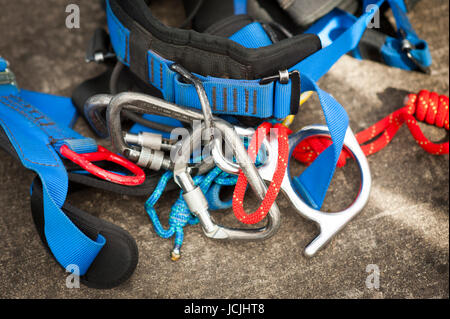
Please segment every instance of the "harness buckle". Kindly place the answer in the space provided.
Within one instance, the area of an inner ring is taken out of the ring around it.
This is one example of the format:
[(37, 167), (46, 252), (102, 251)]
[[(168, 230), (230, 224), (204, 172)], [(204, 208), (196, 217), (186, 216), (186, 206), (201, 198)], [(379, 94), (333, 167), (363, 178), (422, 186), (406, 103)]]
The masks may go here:
[(400, 29), (400, 33), (402, 37), (401, 46), (402, 51), (403, 51), (411, 62), (416, 66), (418, 70), (426, 74), (431, 74), (430, 67), (424, 65), (411, 54), (412, 50), (421, 49), (416, 47), (418, 46), (413, 45), (409, 39), (407, 39), (405, 31), (401, 30)]
[[(145, 180), (146, 176), (143, 170), (135, 164), (99, 145), (97, 152), (91, 153), (79, 154), (71, 150), (67, 145), (63, 145), (59, 150), (60, 154), (81, 167), (88, 172), (102, 179), (118, 184), (130, 186), (134, 186), (141, 185)], [(113, 173), (97, 166), (91, 162), (106, 161), (115, 163), (133, 173), (135, 175), (127, 176)]]
[(279, 81), (282, 84), (287, 84), (293, 75), (294, 76), (299, 76), (299, 72), (296, 70), (290, 72), (287, 70), (280, 70), (278, 74), (276, 75), (269, 76), (265, 77), (260, 80), (259, 84), (262, 85), (268, 84), (275, 81)]

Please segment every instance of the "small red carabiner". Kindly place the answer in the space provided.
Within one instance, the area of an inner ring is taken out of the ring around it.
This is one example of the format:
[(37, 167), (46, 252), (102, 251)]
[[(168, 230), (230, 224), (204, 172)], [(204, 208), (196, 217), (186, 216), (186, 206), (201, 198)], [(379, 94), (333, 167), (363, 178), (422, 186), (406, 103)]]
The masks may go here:
[[(142, 184), (145, 180), (145, 174), (143, 170), (135, 164), (99, 145), (97, 152), (91, 153), (79, 154), (71, 150), (67, 145), (63, 145), (59, 150), (60, 154), (81, 167), (88, 172), (102, 179), (118, 184), (130, 186), (136, 186)], [(107, 161), (115, 163), (123, 167), (133, 173), (135, 175), (126, 176), (110, 172), (97, 166), (92, 163), (97, 161)]]

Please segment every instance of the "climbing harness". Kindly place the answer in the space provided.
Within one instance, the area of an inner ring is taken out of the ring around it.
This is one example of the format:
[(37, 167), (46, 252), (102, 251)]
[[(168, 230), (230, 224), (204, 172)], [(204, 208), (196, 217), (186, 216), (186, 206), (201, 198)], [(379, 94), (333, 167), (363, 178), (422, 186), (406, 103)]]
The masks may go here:
[[(436, 154), (448, 153), (448, 143), (436, 145), (428, 141), (417, 126), (416, 119), (448, 129), (448, 98), (425, 92), (410, 97), (407, 106), (354, 137), (347, 114), (333, 97), (319, 88), (316, 83), (344, 54), (351, 53), (354, 57), (374, 59), (399, 68), (429, 73), (431, 58), (427, 44), (414, 31), (407, 17), (405, 3), (401, 0), (356, 1), (350, 0), (310, 2), (311, 10), (300, 10), (305, 0), (279, 1), (281, 13), (292, 18), (290, 23), (279, 23), (279, 13), (267, 14), (268, 0), (203, 1), (183, 0), (189, 16), (179, 29), (166, 27), (152, 16), (146, 0), (106, 0), (105, 5), (109, 34), (101, 28), (96, 31), (88, 49), (86, 60), (108, 65), (107, 72), (82, 84), (75, 91), (71, 99), (18, 89), (16, 81), (5, 60), (0, 57), (0, 146), (38, 175), (31, 186), (32, 214), (41, 240), (62, 267), (77, 266), (83, 282), (92, 287), (111, 288), (127, 280), (137, 265), (138, 255), (135, 240), (123, 229), (86, 213), (65, 202), (72, 183), (130, 195), (149, 195), (145, 207), (157, 234), (164, 238), (175, 237), (171, 258), (176, 261), (180, 258), (185, 226), (200, 223), (206, 236), (213, 239), (258, 240), (269, 238), (279, 229), (281, 218), (276, 198), (282, 190), (297, 213), (319, 225), (320, 233), (305, 249), (305, 256), (312, 256), (361, 211), (368, 201), (371, 184), (370, 170), (365, 156), (379, 150), (386, 145), (405, 121), (422, 148)], [(320, 210), (335, 170), (348, 157), (354, 158), (360, 170), (361, 184), (358, 196), (350, 206), (342, 211), (330, 214)], [(318, 96), (327, 125), (313, 125), (292, 133), (287, 127), (299, 111), (299, 106), (315, 92)], [(72, 130), (76, 117), (74, 105), (100, 137), (109, 137), (118, 156)], [(246, 224), (257, 224), (267, 216), (266, 225), (258, 228), (232, 228), (217, 224), (211, 216), (211, 210), (232, 207), (238, 220)], [(165, 190), (180, 188), (180, 194), (170, 212), (168, 229), (162, 226), (154, 207)], [(388, 3), (398, 26), (394, 35), (366, 28), (375, 16)], [(243, 202), (248, 184), (262, 203), (254, 213), (246, 214)], [(292, 156), (310, 164), (300, 176), (292, 176), (288, 168)], [(188, 138), (176, 140), (170, 138), (171, 129), (184, 126), (189, 132)], [(222, 187), (235, 185), (232, 200), (225, 202), (219, 198)], [(194, 154), (193, 145), (197, 143), (211, 155)], [(224, 155), (223, 140), (232, 153), (231, 158)], [(382, 132), (384, 137), (361, 147)], [(124, 132), (124, 121), (133, 125)], [(249, 146), (243, 138), (252, 138)], [(256, 131), (241, 126), (257, 127)], [(203, 123), (195, 127), (194, 120)], [(184, 30), (191, 23), (192, 30)]]
[[(115, 94), (120, 91), (119, 87), (125, 82), (137, 84), (151, 90), (151, 94), (178, 105), (205, 110), (204, 104), (211, 104), (211, 113), (202, 115), (207, 129), (213, 127), (212, 113), (234, 123), (259, 123), (263, 120), (283, 120), (283, 124), (290, 124), (299, 107), (314, 90), (318, 93), (333, 143), (296, 181), (296, 191), (315, 209), (320, 209), (336, 166), (348, 126), (348, 117), (340, 105), (326, 93), (320, 90), (315, 83), (344, 53), (357, 51), (361, 38), (367, 33), (366, 27), (383, 3), (388, 2), (393, 9), (399, 33), (412, 44), (407, 53), (416, 57), (420, 41), (410, 26), (403, 1), (364, 1), (363, 8), (373, 5), (369, 11), (363, 11), (359, 19), (332, 6), (326, 16), (311, 26), (311, 30), (294, 36), (278, 25), (255, 19), (254, 1), (208, 1), (199, 3), (185, 0), (185, 5), (194, 31), (165, 27), (152, 16), (146, 2), (142, 0), (132, 2), (116, 0), (107, 0), (106, 9), (110, 41), (118, 62), (112, 73), (108, 92)], [(117, 151), (141, 166), (157, 170), (172, 170), (171, 163), (160, 148), (173, 149), (173, 144), (167, 140), (167, 130), (156, 128), (162, 124), (177, 127), (182, 126), (184, 114), (174, 114), (167, 103), (166, 113), (146, 110), (144, 116), (139, 104), (144, 98), (128, 95), (103, 95), (103, 102), (98, 95), (94, 101), (81, 98), (78, 89), (74, 96), (74, 101), (97, 133), (105, 138), (109, 133)], [(248, 223), (257, 223), (263, 218), (280, 190), (276, 183), (272, 185), (271, 192), (257, 214), (247, 215), (238, 203), (243, 194), (245, 177), (241, 176), (233, 208), (239, 219)], [(105, 115), (104, 108), (112, 101), (126, 101), (123, 116), (137, 123), (122, 138), (122, 130), (117, 128), (121, 118), (115, 114), (113, 123)], [(106, 43), (106, 33), (97, 31), (88, 54), (91, 58), (100, 55), (105, 56), (112, 52)], [(213, 183), (206, 197), (215, 199), (220, 208), (230, 204), (217, 201), (221, 187)], [(333, 28), (325, 20), (331, 17), (338, 22)], [(404, 52), (396, 53), (402, 61), (409, 58)], [(283, 175), (281, 165), (277, 177), (279, 184)], [(425, 56), (429, 49), (420, 42)], [(199, 82), (204, 88), (204, 93), (198, 90)], [(156, 147), (142, 147), (146, 143)], [(128, 143), (142, 146), (137, 148)], [(126, 79), (119, 80), (124, 74)], [(180, 66), (188, 67), (189, 71)]]
[[(429, 153), (436, 155), (449, 154), (449, 141), (437, 144), (432, 142), (424, 136), (418, 122), (424, 122), (449, 131), (449, 97), (425, 90), (421, 90), (418, 94), (409, 94), (405, 106), (389, 115), (372, 126), (355, 135), (361, 146), (363, 151), (366, 156), (372, 155), (385, 147), (393, 138), (403, 124), (406, 123), (411, 133), (419, 146)], [(331, 142), (328, 138), (312, 138), (304, 141), (297, 146), (293, 153), (294, 157), (301, 162), (306, 163), (310, 163), (324, 150), (328, 147)], [(346, 164), (346, 160), (351, 157), (344, 149), (338, 161), (338, 167), (342, 167)]]
[[(385, 45), (386, 56), (402, 65), (411, 66), (409, 55), (426, 68), (432, 62), (426, 42), (418, 38), (406, 16), (406, 7), (402, 0), (364, 1), (362, 7), (372, 9), (358, 17), (343, 17), (339, 23), (326, 22), (327, 26), (285, 38), (270, 25), (252, 17), (258, 13), (254, 10), (255, 1), (234, 1), (211, 0), (203, 3), (199, 9), (195, 0), (196, 14), (192, 21), (192, 28), (198, 32), (165, 27), (154, 18), (144, 0), (133, 1), (108, 0), (106, 4), (110, 40), (117, 58), (125, 67), (125, 82), (142, 85), (154, 94), (179, 105), (201, 108), (193, 86), (177, 80), (177, 73), (169, 67), (175, 62), (188, 68), (190, 72), (197, 74), (203, 82), (214, 113), (237, 117), (248, 122), (252, 118), (270, 118), (283, 119), (298, 112), (299, 93), (307, 93), (299, 83), (296, 71), (317, 81), (345, 53), (356, 50), (361, 38), (369, 31), (366, 27), (382, 5), (388, 3), (392, 8), (397, 25), (398, 38)], [(88, 56), (105, 55), (111, 52), (104, 32), (96, 32)], [(74, 102), (81, 110), (87, 98), (93, 95), (88, 85), (83, 85), (74, 95)], [(186, 0), (185, 5), (189, 13), (194, 6), (191, 1)], [(98, 86), (104, 79), (99, 77), (91, 87)], [(120, 72), (114, 72), (114, 82), (118, 81)], [(161, 121), (151, 117), (143, 117), (148, 120)], [(327, 33), (328, 38), (323, 37), (323, 33)]]
[[(254, 165), (239, 167), (244, 163), (252, 163), (256, 156), (255, 147), (250, 145), (250, 152), (253, 152), (252, 161), (245, 159), (237, 161), (238, 173), (243, 168), (245, 176), (241, 174), (240, 179), (247, 175), (252, 185), (252, 180), (259, 182), (257, 192), (263, 202), (262, 207), (258, 212), (261, 216), (276, 208), (275, 213), (276, 218), (269, 214), (270, 220), (275, 219), (276, 223), (268, 223), (275, 228), (266, 232), (260, 230), (232, 230), (214, 224), (211, 220), (207, 202), (202, 191), (202, 186), (198, 187), (190, 177), (190, 169), (188, 165), (190, 156), (190, 148), (193, 140), (201, 140), (203, 127), (192, 132), (191, 139), (179, 144), (181, 148), (175, 154), (182, 154), (171, 162), (169, 158), (158, 159), (154, 156), (146, 156), (145, 166), (154, 166), (153, 161), (159, 162), (158, 168), (173, 169), (175, 182), (183, 189), (183, 197), (189, 210), (199, 218), (205, 233), (209, 237), (219, 239), (261, 239), (273, 234), (277, 227), (279, 213), (274, 203), (283, 180), (287, 179), (285, 175), (287, 164), (288, 144), (278, 138), (270, 145), (269, 154), (277, 154), (275, 171), (265, 175), (261, 174), (261, 167), (257, 172)], [(120, 114), (124, 109), (141, 114), (166, 115), (188, 122), (196, 120), (204, 120), (206, 114), (210, 114), (208, 98), (201, 98), (203, 114), (195, 110), (189, 110), (158, 98), (136, 93), (122, 93), (115, 97), (95, 96), (89, 99), (88, 105), (100, 109), (106, 107), (99, 105), (108, 100), (106, 115), (110, 137), (116, 150), (138, 163), (145, 163), (142, 159), (143, 154), (153, 154), (144, 150), (144, 146), (138, 151), (125, 142), (121, 126)], [(340, 217), (334, 222), (330, 223), (317, 217), (311, 220), (317, 221), (323, 230), (323, 235), (317, 241), (317, 246), (306, 250), (307, 255), (311, 256), (355, 215), (360, 212), (367, 200), (370, 187), (370, 172), (364, 159), (360, 159), (361, 152), (358, 145), (356, 150), (352, 138), (352, 133), (348, 130), (348, 146), (356, 156), (362, 168), (362, 190), (360, 195), (353, 205), (347, 210), (335, 215)], [(211, 125), (221, 130), (226, 141), (231, 145), (236, 157), (240, 159), (247, 156), (247, 152), (243, 146), (240, 138), (236, 136), (235, 129), (225, 121), (210, 117)], [(155, 227), (163, 237), (174, 232), (178, 235), (172, 256), (173, 260), (179, 258), (180, 225), (186, 225), (191, 220), (189, 214), (184, 211), (184, 216), (175, 227), (173, 223), (168, 233), (161, 233), (160, 226), (157, 222)], [(160, 188), (164, 187), (166, 175), (161, 185), (148, 201), (149, 215), (155, 220), (153, 207), (160, 194)], [(226, 171), (226, 167), (221, 167), (221, 163), (227, 162), (216, 139), (212, 147), (219, 160), (214, 162), (218, 167)], [(291, 196), (300, 198), (302, 191), (301, 178), (295, 178), (295, 188), (291, 187), (285, 191)], [(300, 199), (291, 199), (300, 213), (309, 218), (312, 214), (304, 207), (308, 206)], [(242, 197), (234, 195), (233, 201), (241, 204), (241, 220), (245, 219), (246, 215), (242, 210)], [(267, 188), (261, 179), (271, 180), (276, 175), (267, 195)], [(199, 96), (204, 96), (202, 83), (197, 81)], [(326, 93), (311, 85), (311, 89), (318, 90), (319, 94), (329, 98)], [(238, 178), (239, 190), (245, 192), (246, 185), (240, 183)], [(287, 134), (283, 135), (283, 129), (279, 129), (279, 135), (287, 140)], [(278, 148), (287, 148), (279, 153), (287, 153), (281, 156), (278, 152)], [(289, 145), (298, 144), (294, 138)], [(320, 211), (312, 209), (318, 216)], [(227, 171), (227, 173), (236, 173), (236, 171)], [(260, 138), (258, 147), (263, 142)], [(186, 78), (193, 76), (184, 74)], [(307, 213), (299, 211), (303, 208)]]
[[(363, 8), (370, 6), (371, 10), (365, 11), (339, 32), (332, 32), (335, 36), (326, 43), (316, 34), (307, 32), (283, 39), (279, 34), (253, 18), (249, 11), (247, 1), (207, 1), (200, 8), (192, 21), (194, 31), (165, 27), (152, 16), (149, 8), (143, 0), (134, 1), (108, 0), (105, 5), (111, 44), (117, 58), (134, 76), (160, 94), (166, 100), (175, 104), (200, 109), (201, 103), (194, 85), (185, 81), (172, 66), (183, 65), (202, 82), (214, 114), (247, 122), (252, 119), (285, 119), (298, 112), (301, 93), (317, 90), (315, 82), (344, 54), (356, 49), (367, 25), (385, 2), (392, 7), (398, 30), (413, 45), (420, 46), (406, 15), (406, 8), (402, 1), (364, 1)], [(334, 101), (329, 106), (327, 94), (319, 94), (323, 110), (334, 143), (317, 163), (310, 166), (302, 176), (302, 191), (315, 207), (321, 206), (337, 161), (336, 155), (342, 146), (342, 142), (348, 123), (347, 115)], [(201, 19), (213, 6), (222, 16), (213, 15), (202, 24)], [(130, 133), (149, 130), (139, 124)], [(144, 115), (144, 119), (151, 120), (152, 116)], [(410, 53), (416, 56), (416, 52), (413, 48)], [(82, 107), (84, 113), (90, 113)], [(161, 118), (152, 118), (159, 122)]]

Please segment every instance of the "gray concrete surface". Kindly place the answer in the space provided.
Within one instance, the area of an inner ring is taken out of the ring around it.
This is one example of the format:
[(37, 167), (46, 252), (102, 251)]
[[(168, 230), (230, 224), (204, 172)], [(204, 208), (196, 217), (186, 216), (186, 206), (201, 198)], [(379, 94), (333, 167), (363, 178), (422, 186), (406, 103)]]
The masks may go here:
[[(34, 176), (0, 151), (0, 298), (449, 298), (449, 156), (430, 156), (416, 145), (405, 126), (387, 148), (369, 159), (373, 174), (373, 189), (369, 203), (362, 213), (313, 259), (306, 259), (301, 253), (303, 248), (317, 233), (316, 227), (296, 214), (283, 200), (279, 201), (283, 216), (281, 229), (272, 239), (257, 243), (215, 242), (204, 237), (198, 225), (187, 229), (182, 259), (174, 264), (168, 257), (173, 241), (159, 238), (154, 232), (143, 206), (145, 198), (138, 199), (101, 192), (82, 191), (70, 199), (86, 210), (126, 229), (135, 237), (139, 247), (140, 259), (135, 273), (127, 283), (115, 289), (103, 291), (85, 288), (68, 290), (65, 286), (65, 274), (42, 247), (32, 221), (29, 205), (29, 186)], [(55, 94), (68, 95), (80, 81), (101, 71), (102, 67), (84, 64), (85, 47), (93, 29), (106, 20), (96, 1), (79, 0), (13, 1), (0, 0), (0, 54), (10, 61), (21, 87)], [(419, 34), (429, 42), (434, 62), (431, 76), (399, 70), (375, 63), (343, 57), (320, 82), (321, 87), (334, 95), (347, 108), (354, 131), (363, 129), (401, 106), (405, 91), (416, 92), (423, 88), (449, 94), (449, 2), (440, 0), (421, 1), (410, 16)], [(335, 211), (349, 203), (357, 190), (358, 176), (352, 164), (338, 170), (324, 208)], [(295, 124), (296, 128), (323, 120), (316, 99), (305, 105)], [(65, 29), (65, 8), (68, 3), (79, 3), (81, 7), (81, 29)], [(378, 264), (381, 273), (379, 290), (368, 290), (365, 285), (368, 264)], [(173, 14), (177, 1), (160, 1), (155, 4), (159, 14), (165, 14), (173, 21), (183, 16)], [(176, 198), (176, 192), (165, 195), (157, 208), (166, 223), (169, 208)], [(425, 126), (425, 132), (435, 140), (449, 137), (441, 130)], [(84, 134), (92, 136), (83, 120), (79, 120), (75, 128)], [(232, 214), (218, 213), (220, 221), (233, 221)]]

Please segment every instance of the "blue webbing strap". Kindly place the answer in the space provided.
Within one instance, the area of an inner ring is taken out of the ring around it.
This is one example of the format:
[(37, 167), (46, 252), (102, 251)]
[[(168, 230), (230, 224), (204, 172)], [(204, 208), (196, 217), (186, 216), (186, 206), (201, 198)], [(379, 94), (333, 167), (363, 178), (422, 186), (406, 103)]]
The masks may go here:
[(233, 41), (238, 43), (247, 48), (258, 48), (271, 45), (273, 43), (262, 26), (259, 22), (254, 22), (249, 24), (237, 32), (232, 35), (229, 39)]
[[(327, 191), (336, 167), (337, 161), (341, 152), (345, 135), (348, 125), (348, 117), (342, 106), (327, 93), (318, 88), (315, 82), (319, 80), (335, 63), (341, 56), (357, 47), (359, 41), (363, 34), (368, 22), (371, 21), (377, 10), (372, 10), (365, 13), (349, 28), (331, 44), (302, 61), (298, 64), (290, 69), (290, 71), (299, 70), (301, 75), (301, 91), (317, 91), (325, 118), (329, 129), (333, 144), (324, 151), (300, 176), (293, 179), (293, 183), (296, 189), (309, 204), (316, 209), (320, 209), (323, 203)], [(385, 0), (380, 0), (376, 4), (379, 8)]]
[[(60, 145), (65, 144), (77, 152), (93, 152), (97, 147), (94, 141), (83, 137), (65, 126), (59, 126), (57, 122), (47, 116), (34, 106), (24, 101), (14, 85), (0, 85), (0, 124), (10, 141), (22, 163), (25, 167), (36, 172), (39, 176), (43, 185), (44, 219), (45, 223), (44, 230), (48, 246), (58, 262), (64, 267), (72, 264), (78, 266), (80, 270), (80, 275), (84, 275), (95, 258), (105, 243), (104, 237), (99, 234), (97, 240), (93, 241), (81, 232), (70, 220), (61, 209), (66, 199), (68, 187), (68, 179), (66, 170), (56, 150)], [(52, 108), (58, 108), (58, 103), (62, 102), (62, 106), (66, 108), (68, 99), (63, 102), (61, 97), (55, 97), (52, 104)], [(41, 96), (48, 103), (53, 97), (48, 95)], [(39, 95), (25, 93), (37, 100)], [(3, 61), (0, 57), (0, 66)]]
[(294, 185), (296, 189), (309, 204), (312, 208), (320, 209), (323, 203), (327, 191), (335, 170), (339, 156), (342, 150), (344, 138), (348, 127), (349, 121), (347, 113), (339, 103), (329, 94), (319, 88), (314, 80), (301, 73), (301, 87), (303, 92), (309, 91), (313, 91), (317, 92), (323, 112), (333, 143), (323, 152), (315, 160), (300, 176), (292, 179)]
[[(357, 47), (367, 25), (373, 18), (377, 11), (374, 9), (365, 13), (349, 28), (344, 32), (334, 41), (329, 45), (310, 56), (291, 68), (290, 70), (298, 70), (303, 74), (308, 74), (314, 81), (318, 81), (342, 56), (351, 51)], [(378, 8), (383, 4), (385, 0), (380, 0), (375, 3)]]
[[(327, 124), (330, 130), (331, 136), (334, 143), (324, 152), (299, 176), (292, 179), (293, 184), (302, 197), (313, 207), (317, 209), (321, 207), (334, 172), (339, 156), (341, 152), (345, 135), (348, 125), (348, 116), (344, 109), (327, 93), (322, 90), (305, 74), (301, 73), (301, 92), (312, 91), (317, 92), (320, 100)], [(272, 42), (263, 28), (259, 23), (255, 22), (248, 25), (229, 38), (246, 47), (253, 48), (260, 47), (272, 44)], [(290, 90), (291, 86), (290, 83), (284, 85), (280, 83), (276, 88), (275, 98), (280, 100), (279, 105), (286, 100), (282, 97), (291, 96)], [(290, 105), (285, 106), (290, 108)]]
[(20, 89), (20, 97), (25, 101), (30, 104), (34, 106), (47, 116), (55, 121), (62, 127), (73, 127), (78, 116), (77, 111), (70, 99), (66, 97), (50, 95), (48, 94)]

